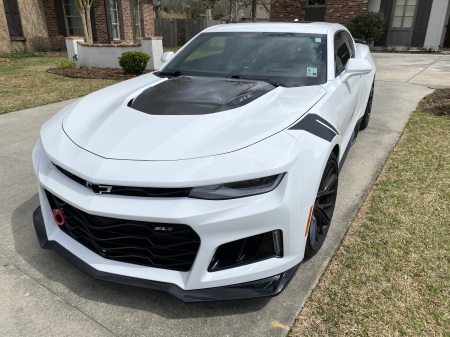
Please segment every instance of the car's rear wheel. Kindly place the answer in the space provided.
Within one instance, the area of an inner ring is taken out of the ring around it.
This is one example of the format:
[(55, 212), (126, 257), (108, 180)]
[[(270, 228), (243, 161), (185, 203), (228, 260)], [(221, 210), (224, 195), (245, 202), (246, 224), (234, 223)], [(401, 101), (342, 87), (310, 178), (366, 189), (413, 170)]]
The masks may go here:
[(373, 100), (374, 90), (374, 84), (373, 82), (371, 89), (366, 107), (364, 115), (361, 121), (361, 123), (359, 129), (361, 131), (367, 128), (367, 127), (369, 123), (371, 112)]
[(322, 246), (329, 230), (335, 206), (337, 194), (338, 182), (338, 164), (336, 155), (332, 153), (327, 161), (315, 201), (312, 214), (310, 221), (306, 246), (305, 251), (305, 258), (309, 258), (315, 255)]

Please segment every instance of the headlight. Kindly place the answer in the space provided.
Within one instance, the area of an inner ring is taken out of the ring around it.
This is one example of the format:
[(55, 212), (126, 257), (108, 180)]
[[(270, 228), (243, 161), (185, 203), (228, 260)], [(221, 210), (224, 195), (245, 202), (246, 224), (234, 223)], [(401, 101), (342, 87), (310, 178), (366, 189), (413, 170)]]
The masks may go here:
[(269, 192), (275, 189), (281, 181), (285, 173), (266, 177), (230, 183), (211, 185), (192, 188), (189, 197), (202, 199), (219, 200), (238, 198), (256, 195)]

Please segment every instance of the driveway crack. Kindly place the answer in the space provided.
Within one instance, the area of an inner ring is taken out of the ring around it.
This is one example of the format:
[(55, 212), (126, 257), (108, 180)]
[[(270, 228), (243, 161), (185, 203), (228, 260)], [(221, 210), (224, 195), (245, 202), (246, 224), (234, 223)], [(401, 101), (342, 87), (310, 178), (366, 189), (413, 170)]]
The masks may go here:
[(423, 72), (428, 69), (435, 64), (440, 61), (446, 56), (444, 55), (442, 56), (438, 59), (437, 59), (433, 62), (423, 69), (418, 73), (416, 74), (411, 78), (407, 81), (405, 82), (408, 83), (413, 79), (419, 75)]

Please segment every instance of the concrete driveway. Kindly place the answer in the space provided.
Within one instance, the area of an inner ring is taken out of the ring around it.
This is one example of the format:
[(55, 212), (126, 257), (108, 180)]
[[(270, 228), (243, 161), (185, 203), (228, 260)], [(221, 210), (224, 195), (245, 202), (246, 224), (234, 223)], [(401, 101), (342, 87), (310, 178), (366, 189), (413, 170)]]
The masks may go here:
[(32, 213), (39, 203), (31, 163), (31, 150), (38, 136), (40, 125), (57, 111), (70, 102), (63, 102), (7, 114), (0, 116), (0, 289), (1, 296), (0, 315), (0, 336), (7, 336), (178, 336), (284, 336), (323, 272), (400, 135), (410, 115), (422, 97), (432, 92), (428, 87), (450, 87), (450, 56), (430, 55), (374, 54), (378, 68), (375, 98), (371, 122), (367, 130), (361, 133), (356, 144), (351, 150), (340, 176), (338, 203), (330, 232), (323, 248), (317, 256), (300, 267), (291, 283), (281, 295), (271, 298), (215, 303), (185, 304), (166, 294), (93, 280), (84, 274), (53, 252), (40, 249), (33, 228)]

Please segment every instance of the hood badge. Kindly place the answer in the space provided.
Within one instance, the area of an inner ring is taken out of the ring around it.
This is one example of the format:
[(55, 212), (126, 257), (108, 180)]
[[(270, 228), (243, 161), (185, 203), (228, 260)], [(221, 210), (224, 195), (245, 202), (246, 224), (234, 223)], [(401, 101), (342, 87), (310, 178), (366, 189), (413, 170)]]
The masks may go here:
[(101, 185), (96, 185), (91, 182), (86, 181), (85, 184), (86, 187), (90, 189), (95, 193), (100, 194), (107, 194), (111, 193), (113, 186)]

